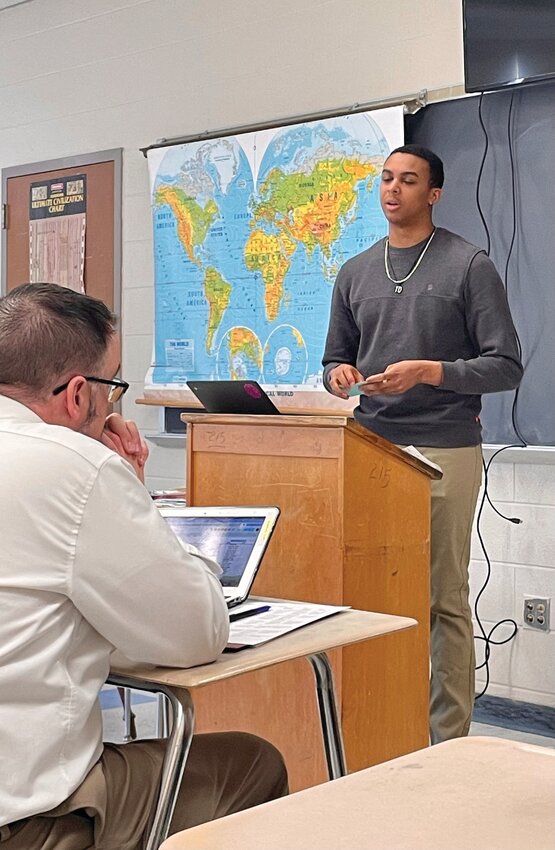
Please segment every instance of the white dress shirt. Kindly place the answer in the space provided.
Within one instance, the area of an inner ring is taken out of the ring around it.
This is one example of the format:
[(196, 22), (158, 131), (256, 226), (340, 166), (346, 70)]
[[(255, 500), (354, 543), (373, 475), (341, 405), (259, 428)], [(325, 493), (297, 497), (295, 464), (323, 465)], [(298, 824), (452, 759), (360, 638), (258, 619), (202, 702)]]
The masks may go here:
[(117, 649), (132, 660), (172, 666), (190, 666), (214, 660), (226, 644), (230, 622), (214, 563), (198, 554), (194, 547), (183, 548), (157, 510), (129, 464), (99, 442), (63, 427), (46, 424), (28, 407), (0, 395), (0, 825), (49, 810), (63, 801), (78, 787), (102, 752), (102, 729), (98, 693), (108, 674), (111, 651)]

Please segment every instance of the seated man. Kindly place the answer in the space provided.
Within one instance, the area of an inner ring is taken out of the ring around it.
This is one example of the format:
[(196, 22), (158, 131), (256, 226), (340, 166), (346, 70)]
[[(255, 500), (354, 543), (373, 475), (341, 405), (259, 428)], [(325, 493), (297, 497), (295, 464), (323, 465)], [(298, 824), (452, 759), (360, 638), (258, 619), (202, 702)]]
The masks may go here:
[[(113, 315), (100, 301), (51, 284), (27, 284), (0, 299), (0, 727), (0, 850), (140, 850), (156, 803), (165, 742), (150, 741), (104, 746), (98, 694), (109, 672), (110, 656), (115, 648), (134, 661), (185, 667), (215, 660), (227, 642), (229, 619), (215, 564), (192, 548), (184, 549), (157, 510), (140, 480), (147, 452), (134, 425), (107, 411), (129, 386), (117, 378), (120, 356)], [(280, 754), (264, 740), (235, 732), (194, 737), (172, 825), (172, 832), (287, 794), (286, 772)]]

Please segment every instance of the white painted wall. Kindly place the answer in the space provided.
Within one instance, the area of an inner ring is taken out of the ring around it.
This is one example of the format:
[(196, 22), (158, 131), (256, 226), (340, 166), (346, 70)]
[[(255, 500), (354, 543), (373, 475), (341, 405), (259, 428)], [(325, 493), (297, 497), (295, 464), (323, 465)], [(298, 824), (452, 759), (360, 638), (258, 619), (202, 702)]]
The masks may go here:
[[(119, 147), (124, 148), (123, 209), (123, 374), (132, 385), (123, 410), (147, 432), (159, 431), (158, 411), (133, 404), (142, 394), (142, 383), (151, 355), (153, 317), (152, 252), (147, 166), (138, 149), (159, 139), (307, 113), (462, 84), (463, 79), (461, 0), (266, 0), (33, 0), (0, 10), (0, 168)], [(555, 490), (553, 467), (532, 463), (519, 466), (511, 464), (498, 465), (492, 476), (496, 495), (528, 520), (523, 526), (509, 526), (488, 516), (485, 521), (494, 559), (494, 576), (483, 605), (484, 616), (493, 620), (515, 613), (522, 591), (555, 596)], [(522, 630), (513, 644), (493, 650), (493, 691), (555, 705), (555, 672), (550, 664), (555, 636)], [(159, 488), (183, 484), (184, 449), (152, 445), (149, 485)], [(482, 568), (480, 552), (474, 552), (473, 581)]]

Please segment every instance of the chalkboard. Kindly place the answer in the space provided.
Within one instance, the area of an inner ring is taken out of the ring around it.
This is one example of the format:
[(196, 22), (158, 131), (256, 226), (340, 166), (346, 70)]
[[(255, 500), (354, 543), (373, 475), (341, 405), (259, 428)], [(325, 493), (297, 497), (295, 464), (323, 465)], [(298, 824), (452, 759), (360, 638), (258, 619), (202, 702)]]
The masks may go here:
[[(517, 429), (529, 445), (555, 445), (555, 82), (485, 94), (482, 100), (481, 115), (488, 137), (488, 150), (480, 181), (480, 203), (491, 237), (491, 256), (505, 283), (512, 312), (522, 346), (525, 371), (516, 406)], [(476, 190), (486, 139), (480, 120), (480, 96), (473, 96), (427, 106), (415, 115), (406, 117), (406, 141), (428, 146), (444, 160), (446, 176), (444, 194), (434, 213), (435, 223), (455, 231), (474, 244), (487, 249), (487, 235), (477, 207)], [(482, 419), (484, 442), (496, 444), (518, 443), (511, 416), (514, 392), (484, 395)], [(507, 273), (506, 265), (513, 237), (513, 196), (516, 210), (516, 230)]]

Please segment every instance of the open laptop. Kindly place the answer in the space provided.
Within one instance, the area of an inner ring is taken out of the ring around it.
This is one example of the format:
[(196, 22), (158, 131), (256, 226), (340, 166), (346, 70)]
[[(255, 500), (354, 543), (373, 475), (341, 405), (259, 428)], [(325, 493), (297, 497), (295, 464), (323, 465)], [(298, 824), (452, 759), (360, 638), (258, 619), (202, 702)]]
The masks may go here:
[(167, 503), (159, 505), (159, 510), (178, 538), (197, 547), (201, 552), (219, 563), (223, 570), (220, 579), (228, 607), (233, 607), (243, 602), (248, 596), (280, 512), (278, 507), (204, 507), (172, 506)]
[(207, 412), (212, 413), (247, 414), (262, 414), (271, 415), (280, 414), (279, 410), (256, 381), (242, 380), (236, 380), (218, 381), (214, 380), (202, 381), (191, 380), (187, 381), (187, 385), (204, 406)]

